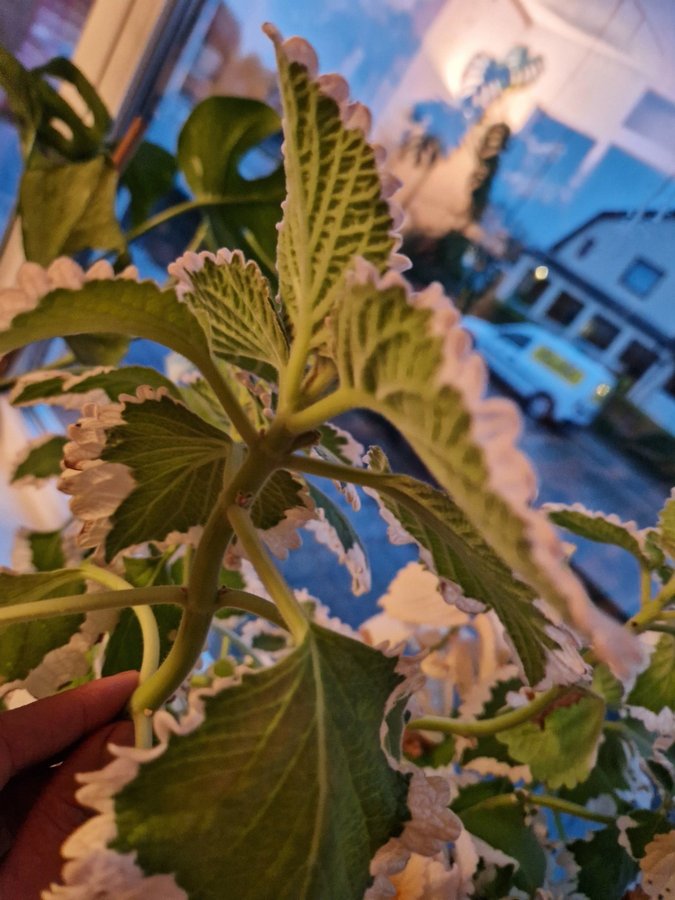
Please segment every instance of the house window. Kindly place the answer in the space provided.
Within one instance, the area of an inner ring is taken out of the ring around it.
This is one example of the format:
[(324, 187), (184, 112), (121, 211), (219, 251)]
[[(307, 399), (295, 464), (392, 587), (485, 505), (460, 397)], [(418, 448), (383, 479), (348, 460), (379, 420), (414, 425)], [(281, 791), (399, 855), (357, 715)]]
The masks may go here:
[(663, 386), (662, 390), (675, 400), (675, 372), (673, 372), (668, 380)]
[(583, 303), (572, 296), (568, 293), (563, 291), (559, 294), (555, 300), (545, 313), (546, 317), (563, 325), (567, 326), (572, 322), (583, 308)]
[(638, 257), (631, 262), (629, 266), (625, 269), (620, 278), (620, 283), (626, 287), (633, 293), (642, 298), (647, 297), (664, 275), (664, 271), (646, 260), (642, 258)]
[(515, 291), (515, 299), (524, 304), (530, 306), (534, 304), (539, 299), (549, 286), (548, 271), (544, 266), (539, 266), (530, 270), (520, 282)]
[(620, 329), (607, 319), (600, 315), (594, 315), (583, 327), (580, 332), (580, 336), (587, 342), (603, 350), (607, 349), (619, 333)]
[(578, 258), (583, 258), (587, 256), (596, 244), (595, 238), (589, 237), (584, 240), (579, 246), (576, 254)]
[(650, 367), (657, 359), (657, 354), (647, 348), (638, 341), (633, 340), (626, 347), (619, 357), (620, 362), (626, 375), (637, 381)]

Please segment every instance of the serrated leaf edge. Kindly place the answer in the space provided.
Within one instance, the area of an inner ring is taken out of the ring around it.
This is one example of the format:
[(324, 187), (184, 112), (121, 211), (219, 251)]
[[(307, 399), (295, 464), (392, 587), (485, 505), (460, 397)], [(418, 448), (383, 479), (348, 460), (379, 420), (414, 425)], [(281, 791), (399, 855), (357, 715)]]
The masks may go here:
[(115, 274), (111, 264), (105, 260), (100, 260), (86, 270), (67, 257), (59, 257), (46, 268), (34, 262), (24, 262), (16, 275), (16, 286), (0, 290), (0, 330), (10, 329), (14, 318), (20, 314), (34, 310), (42, 298), (53, 291), (60, 288), (72, 290), (79, 290), (88, 282), (102, 280), (139, 280), (137, 268), (133, 266), (126, 267), (120, 274)]
[[(617, 675), (625, 677), (644, 660), (639, 643), (621, 624), (596, 607), (568, 565), (565, 547), (558, 537), (552, 524), (541, 510), (531, 505), (537, 490), (536, 476), (529, 460), (516, 445), (522, 426), (522, 418), (514, 403), (504, 398), (483, 397), (487, 381), (487, 368), (481, 357), (473, 351), (470, 337), (462, 327), (460, 313), (446, 296), (440, 284), (434, 283), (419, 293), (414, 293), (404, 278), (391, 270), (381, 277), (375, 267), (362, 258), (358, 258), (347, 278), (347, 286), (370, 287), (379, 292), (397, 288), (403, 291), (409, 305), (430, 312), (428, 328), (429, 336), (441, 341), (442, 361), (436, 375), (438, 388), (449, 387), (460, 394), (471, 417), (471, 432), (474, 444), (481, 448), (488, 477), (486, 488), (500, 498), (523, 524), (530, 555), (540, 574), (537, 579), (541, 585), (545, 580), (549, 595), (558, 597), (561, 612), (580, 633), (590, 639), (599, 658), (607, 663)], [(516, 573), (535, 588), (531, 574)], [(508, 563), (514, 564), (495, 546), (498, 554)]]

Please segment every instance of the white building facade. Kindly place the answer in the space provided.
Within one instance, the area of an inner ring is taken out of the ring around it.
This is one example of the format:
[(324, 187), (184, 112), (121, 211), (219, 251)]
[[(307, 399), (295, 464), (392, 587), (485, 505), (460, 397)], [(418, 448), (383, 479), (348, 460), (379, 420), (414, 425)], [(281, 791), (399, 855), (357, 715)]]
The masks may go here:
[(533, 251), (523, 254), (498, 287), (497, 298), (532, 320), (542, 322), (547, 328), (583, 345), (587, 352), (630, 381), (628, 396), (633, 403), (662, 428), (675, 435), (675, 213), (661, 214), (646, 212), (635, 214), (609, 212), (600, 214), (556, 244), (548, 253)]

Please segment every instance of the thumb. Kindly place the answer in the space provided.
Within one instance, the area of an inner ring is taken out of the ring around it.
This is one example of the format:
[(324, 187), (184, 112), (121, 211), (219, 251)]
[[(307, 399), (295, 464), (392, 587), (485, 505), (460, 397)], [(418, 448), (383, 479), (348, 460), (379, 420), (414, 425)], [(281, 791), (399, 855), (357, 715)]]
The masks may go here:
[(129, 722), (116, 722), (99, 729), (82, 742), (56, 770), (24, 822), (0, 871), (0, 896), (11, 897), (15, 900), (35, 900), (50, 883), (59, 880), (62, 863), (60, 848), (66, 838), (92, 814), (79, 805), (74, 796), (79, 785), (75, 778), (77, 773), (99, 770), (112, 759), (106, 745), (110, 742), (117, 744), (133, 744), (133, 725)]

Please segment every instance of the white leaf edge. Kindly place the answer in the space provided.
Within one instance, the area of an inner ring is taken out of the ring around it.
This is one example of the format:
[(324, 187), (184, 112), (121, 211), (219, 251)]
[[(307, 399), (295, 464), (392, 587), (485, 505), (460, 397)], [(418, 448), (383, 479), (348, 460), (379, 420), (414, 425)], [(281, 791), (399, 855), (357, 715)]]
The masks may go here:
[[(124, 787), (136, 778), (142, 765), (163, 756), (172, 736), (184, 736), (196, 730), (205, 720), (205, 700), (241, 683), (242, 677), (248, 670), (239, 666), (234, 675), (215, 679), (209, 687), (190, 691), (187, 698), (187, 712), (178, 718), (163, 709), (156, 713), (152, 724), (158, 743), (151, 750), (108, 744), (113, 761), (100, 770), (75, 776), (81, 785), (75, 796), (81, 805), (94, 810), (95, 814), (66, 839), (61, 851), (66, 862), (62, 875), (64, 886), (54, 885), (43, 896), (43, 900), (85, 900), (92, 895), (93, 885), (110, 892), (100, 894), (101, 900), (147, 900), (187, 900), (188, 896), (176, 883), (172, 874), (146, 877), (136, 863), (136, 852), (119, 854), (108, 846), (118, 837), (115, 819), (114, 798)], [(442, 851), (448, 841), (455, 840), (461, 830), (461, 821), (448, 807), (450, 786), (446, 778), (439, 776), (428, 777), (419, 769), (411, 773), (407, 802), (411, 816), (399, 837), (393, 838), (377, 852), (370, 866), (382, 873), (392, 865), (396, 868), (405, 863), (413, 852), (432, 857)], [(386, 706), (385, 715), (415, 682), (415, 660), (399, 657), (396, 670), (405, 677), (391, 695)], [(381, 648), (387, 655), (396, 656), (396, 651)], [(383, 720), (381, 738), (386, 734), (386, 724)], [(394, 760), (384, 751), (391, 765)]]
[(347, 287), (372, 287), (376, 292), (399, 288), (412, 306), (430, 312), (429, 335), (441, 342), (442, 362), (437, 373), (437, 385), (459, 392), (471, 418), (472, 440), (484, 453), (488, 490), (502, 499), (523, 524), (531, 558), (550, 583), (556, 585), (557, 593), (565, 598), (565, 613), (574, 627), (590, 640), (598, 657), (607, 664), (618, 677), (627, 677), (643, 660), (640, 644), (623, 626), (594, 605), (579, 580), (568, 566), (565, 547), (545, 513), (531, 505), (537, 490), (536, 476), (528, 458), (515, 446), (522, 427), (522, 418), (515, 404), (504, 398), (483, 398), (487, 380), (487, 369), (481, 357), (473, 351), (470, 336), (461, 326), (461, 315), (446, 296), (440, 284), (433, 283), (420, 293), (415, 293), (399, 273), (391, 270), (381, 277), (375, 268), (363, 258), (358, 258), (347, 278)]
[[(142, 404), (167, 398), (179, 406), (187, 407), (169, 393), (166, 387), (154, 388), (146, 385), (138, 387), (134, 395), (121, 394), (118, 402), (84, 404), (79, 421), (68, 427), (67, 434), (71, 441), (65, 445), (63, 468), (58, 484), (59, 489), (72, 497), (70, 507), (72, 514), (83, 523), (77, 538), (77, 545), (82, 549), (101, 548), (112, 527), (111, 516), (137, 486), (131, 470), (126, 464), (108, 462), (99, 458), (106, 445), (108, 431), (125, 423), (122, 413), (127, 404)], [(175, 544), (197, 545), (204, 528), (198, 524), (184, 532), (172, 531), (162, 539), (151, 542), (159, 548), (166, 548)], [(123, 548), (121, 552), (126, 553), (145, 546), (146, 542)]]
[(11, 329), (12, 321), (17, 315), (34, 310), (44, 296), (57, 289), (79, 290), (88, 282), (103, 280), (138, 280), (138, 271), (132, 265), (116, 275), (110, 263), (104, 260), (100, 260), (86, 270), (67, 257), (59, 257), (46, 268), (33, 262), (24, 262), (16, 275), (16, 286), (0, 290), (0, 331)]
[(317, 506), (315, 510), (315, 517), (305, 523), (305, 530), (311, 532), (318, 543), (328, 548), (337, 558), (339, 563), (345, 566), (351, 577), (351, 591), (357, 597), (371, 590), (371, 571), (363, 549), (357, 541), (346, 551), (339, 537), (337, 531), (327, 520), (324, 509)]
[[(580, 502), (570, 504), (549, 502), (541, 505), (541, 510), (547, 514), (551, 513), (562, 512), (578, 513), (589, 519), (603, 521), (619, 528), (635, 539), (641, 552), (646, 552), (646, 539), (649, 532), (654, 529), (648, 528), (640, 529), (634, 520), (623, 520), (615, 513), (608, 514), (601, 511), (590, 509)], [(557, 526), (563, 528), (565, 526)]]
[[(80, 393), (71, 393), (72, 389), (82, 382), (99, 375), (115, 371), (115, 367), (109, 366), (100, 366), (75, 375), (67, 370), (48, 370), (27, 373), (18, 379), (8, 398), (12, 405), (17, 405), (21, 408), (27, 408), (39, 405), (57, 405), (65, 409), (80, 410), (85, 404), (105, 404), (110, 402), (108, 395), (102, 388), (93, 388), (86, 392)], [(62, 382), (60, 394), (54, 396), (25, 401), (17, 403), (17, 399), (28, 386), (50, 380), (58, 376)]]
[[(349, 100), (349, 85), (343, 77), (335, 72), (318, 76), (318, 59), (314, 48), (305, 39), (295, 36), (285, 40), (279, 32), (271, 23), (264, 23), (263, 30), (274, 44), (277, 54), (284, 56), (289, 63), (296, 62), (304, 67), (310, 80), (316, 84), (321, 94), (332, 99), (337, 105), (343, 127), (348, 130), (359, 130), (368, 141), (372, 121), (370, 110), (363, 103)], [(402, 242), (400, 230), (405, 218), (403, 210), (392, 198), (401, 186), (399, 179), (387, 170), (385, 165), (387, 154), (385, 148), (379, 145), (371, 145), (378, 171), (380, 182), (380, 195), (388, 204), (392, 225), (389, 235), (394, 241), (388, 262), (388, 268), (401, 272), (410, 268), (412, 264), (408, 257), (398, 252)], [(282, 155), (286, 153), (286, 140), (282, 146)], [(288, 201), (284, 200), (281, 205), (284, 212)]]
[[(34, 439), (29, 441), (21, 450), (19, 454), (13, 462), (11, 471), (15, 473), (19, 467), (26, 461), (31, 453), (60, 435), (52, 433), (46, 433)], [(15, 487), (31, 486), (40, 488), (51, 478), (56, 476), (45, 476), (41, 477), (33, 474), (28, 474), (12, 481), (12, 485)]]

